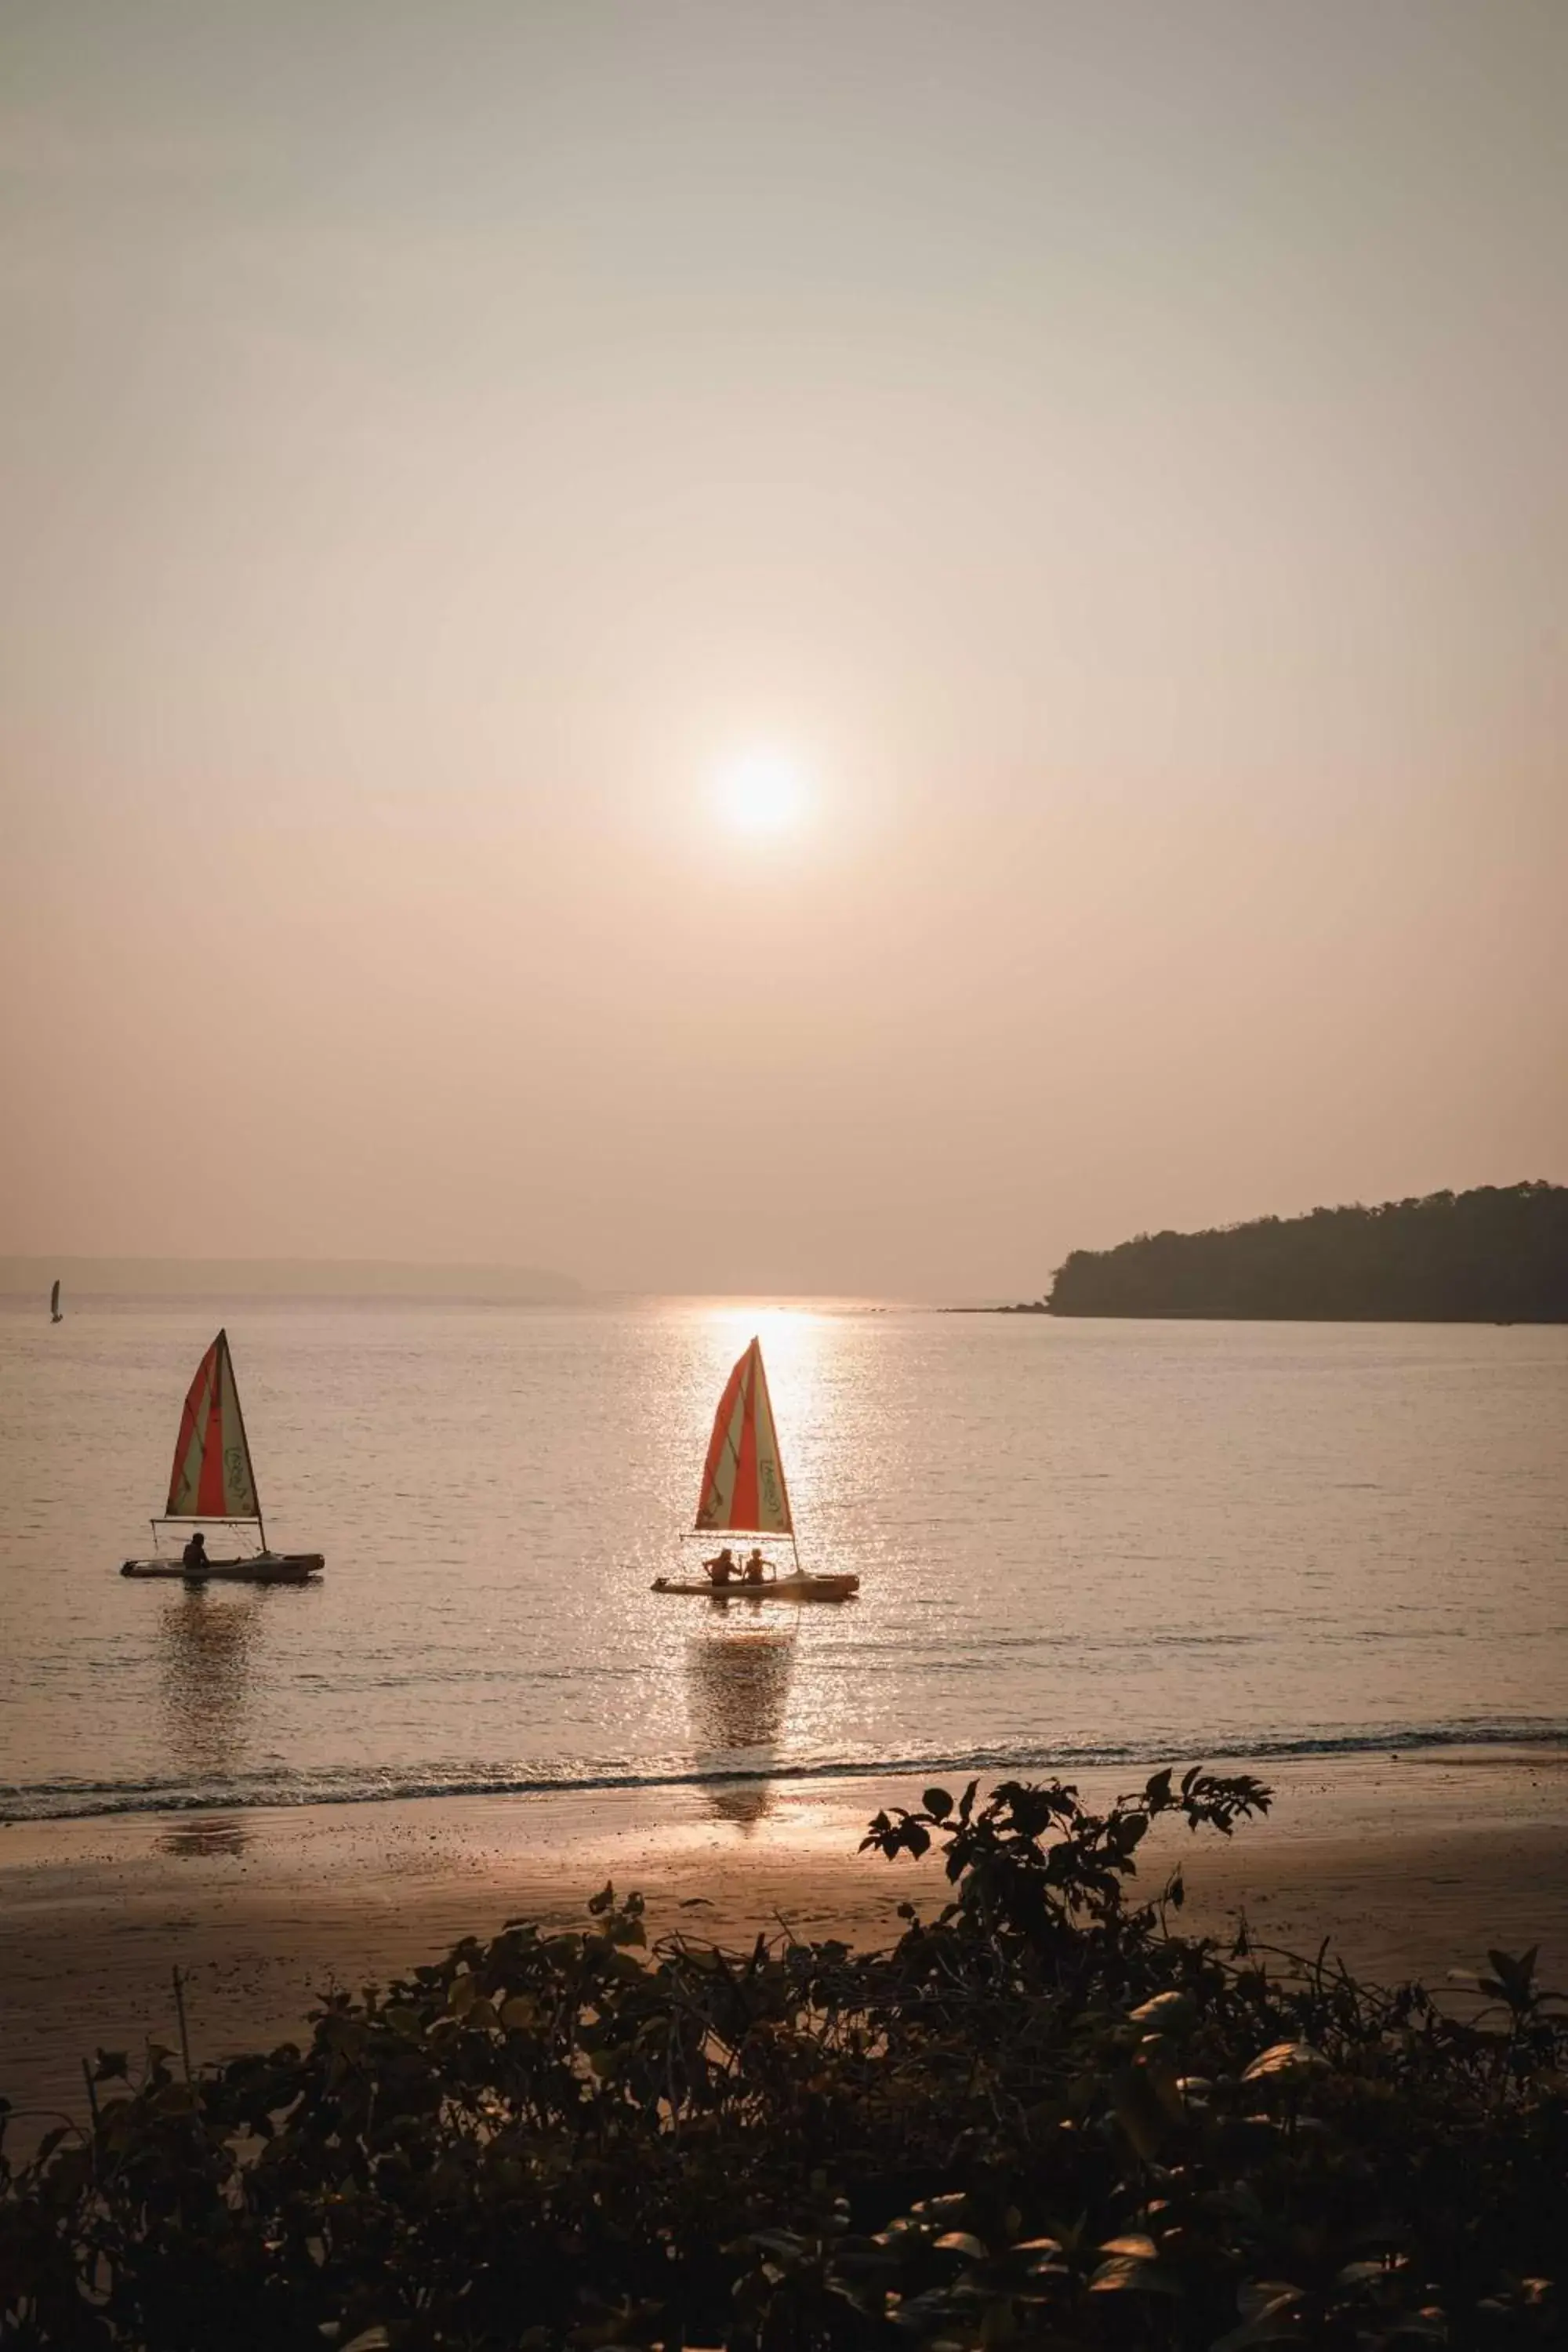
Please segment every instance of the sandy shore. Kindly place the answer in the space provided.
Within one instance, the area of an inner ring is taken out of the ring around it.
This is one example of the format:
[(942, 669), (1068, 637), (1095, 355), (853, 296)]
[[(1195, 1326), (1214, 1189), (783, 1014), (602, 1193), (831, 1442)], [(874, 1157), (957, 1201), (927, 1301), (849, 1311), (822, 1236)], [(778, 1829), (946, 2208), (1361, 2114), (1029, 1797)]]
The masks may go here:
[[(81, 2111), (81, 2055), (173, 2035), (172, 1969), (185, 1972), (193, 2047), (203, 2057), (270, 2044), (295, 2032), (320, 1989), (379, 1980), (517, 1915), (576, 1924), (587, 1896), (608, 1879), (647, 1897), (650, 1934), (685, 1931), (730, 1942), (785, 1930), (874, 1945), (896, 1936), (900, 1900), (939, 1907), (943, 1885), (937, 1869), (857, 1855), (858, 1838), (879, 1804), (918, 1801), (918, 1789), (892, 1778), (328, 1806), (227, 1814), (146, 1815), (0, 1827), (0, 2088), (18, 2109)], [(1497, 1749), (1251, 1766), (1277, 1790), (1275, 1813), (1226, 1843), (1172, 1831), (1150, 1843), (1146, 1882), (1183, 1860), (1190, 1925), (1220, 1926), (1244, 1906), (1256, 1937), (1305, 1951), (1328, 1936), (1354, 1969), (1388, 1979), (1477, 1964), (1488, 1945), (1540, 1945), (1557, 1981), (1568, 1969), (1568, 1752)], [(1104, 1800), (1141, 1776), (1079, 1776), (1087, 1793)]]

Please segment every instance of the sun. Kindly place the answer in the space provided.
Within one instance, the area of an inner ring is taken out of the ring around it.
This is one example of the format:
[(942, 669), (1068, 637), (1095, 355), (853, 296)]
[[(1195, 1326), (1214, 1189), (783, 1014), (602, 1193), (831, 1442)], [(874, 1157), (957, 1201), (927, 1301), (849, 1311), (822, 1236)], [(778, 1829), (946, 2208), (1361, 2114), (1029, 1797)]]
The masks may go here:
[(721, 764), (716, 775), (716, 797), (720, 810), (736, 830), (760, 835), (783, 834), (792, 829), (801, 819), (805, 803), (801, 770), (786, 753), (771, 748), (756, 748), (736, 755)]

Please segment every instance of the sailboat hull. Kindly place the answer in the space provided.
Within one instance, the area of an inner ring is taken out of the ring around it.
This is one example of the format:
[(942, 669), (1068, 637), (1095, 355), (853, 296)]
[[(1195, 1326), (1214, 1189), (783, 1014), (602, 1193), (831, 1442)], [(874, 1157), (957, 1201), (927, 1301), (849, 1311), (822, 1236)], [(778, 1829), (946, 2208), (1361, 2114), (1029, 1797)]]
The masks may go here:
[(858, 1595), (860, 1579), (855, 1574), (800, 1575), (752, 1582), (739, 1579), (720, 1586), (705, 1576), (700, 1580), (662, 1577), (656, 1579), (650, 1590), (662, 1594), (704, 1596), (719, 1601), (845, 1601)]
[(231, 1559), (210, 1559), (201, 1568), (186, 1568), (181, 1560), (161, 1558), (124, 1560), (120, 1573), (131, 1578), (178, 1579), (193, 1583), (225, 1581), (271, 1584), (302, 1584), (319, 1576), (324, 1569), (324, 1554), (283, 1555), (266, 1553)]

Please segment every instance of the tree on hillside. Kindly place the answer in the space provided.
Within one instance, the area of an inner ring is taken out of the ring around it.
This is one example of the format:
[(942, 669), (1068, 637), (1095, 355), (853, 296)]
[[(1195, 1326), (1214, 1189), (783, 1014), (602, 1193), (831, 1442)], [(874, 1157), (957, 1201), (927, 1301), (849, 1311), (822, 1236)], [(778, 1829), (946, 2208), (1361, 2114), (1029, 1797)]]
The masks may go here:
[(1568, 1188), (1540, 1181), (1383, 1203), (1318, 1209), (1288, 1221), (1274, 1217), (1199, 1233), (1143, 1234), (1106, 1251), (1074, 1251), (1057, 1272), (1047, 1305), (1061, 1315), (1541, 1322), (1568, 1320)]

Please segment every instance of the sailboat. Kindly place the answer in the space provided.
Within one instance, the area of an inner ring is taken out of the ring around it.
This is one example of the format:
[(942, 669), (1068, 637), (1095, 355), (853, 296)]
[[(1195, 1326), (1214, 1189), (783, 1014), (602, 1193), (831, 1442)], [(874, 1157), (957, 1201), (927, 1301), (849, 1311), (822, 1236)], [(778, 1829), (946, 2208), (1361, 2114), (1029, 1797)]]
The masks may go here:
[(762, 1580), (740, 1576), (721, 1585), (710, 1578), (656, 1578), (652, 1589), (660, 1593), (841, 1602), (858, 1591), (859, 1577), (852, 1573), (808, 1575), (802, 1568), (759, 1340), (754, 1337), (729, 1376), (717, 1410), (704, 1469), (693, 1536), (788, 1537), (794, 1558), (794, 1572), (779, 1576), (769, 1563)]
[[(155, 1557), (124, 1561), (121, 1572), (127, 1577), (182, 1577), (193, 1581), (303, 1582), (322, 1571), (325, 1558), (320, 1553), (280, 1554), (268, 1549), (226, 1330), (221, 1329), (201, 1360), (183, 1407), (165, 1514), (152, 1520)], [(159, 1528), (185, 1521), (257, 1527), (261, 1547), (258, 1553), (231, 1559), (204, 1559), (198, 1563), (156, 1555)]]
[(57, 1277), (53, 1283), (50, 1298), (50, 1316), (52, 1324), (58, 1324), (64, 1319), (60, 1305), (61, 1281)]

